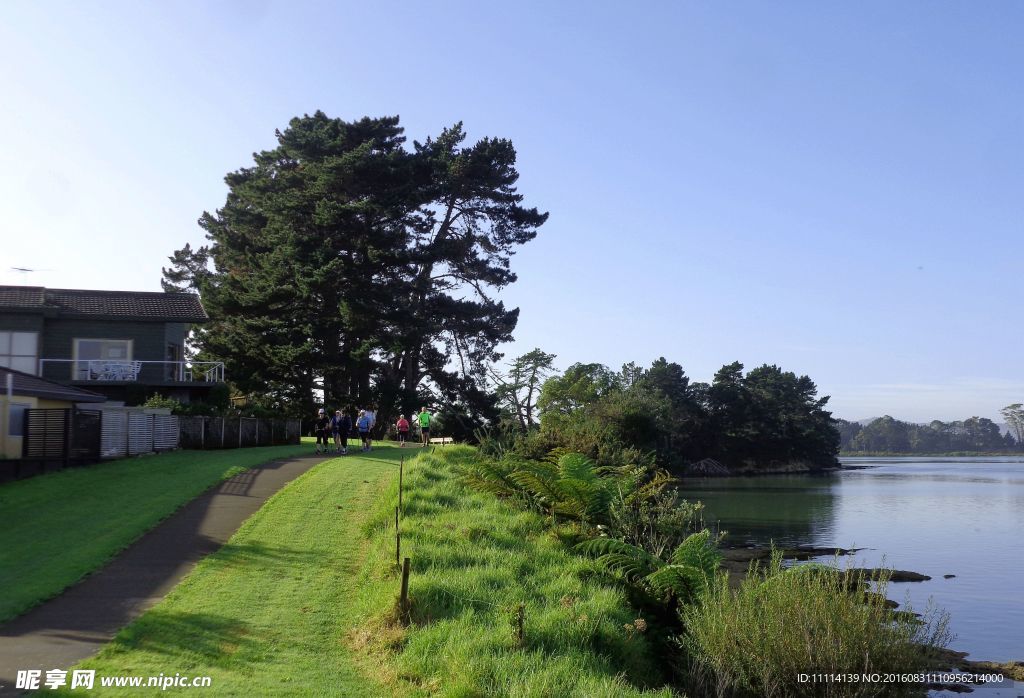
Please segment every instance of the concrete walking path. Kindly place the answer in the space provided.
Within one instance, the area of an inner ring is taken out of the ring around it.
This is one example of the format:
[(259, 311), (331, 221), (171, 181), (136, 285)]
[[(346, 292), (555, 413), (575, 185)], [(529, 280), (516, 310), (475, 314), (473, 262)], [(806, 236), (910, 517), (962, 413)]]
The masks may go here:
[(50, 669), (66, 669), (94, 654), (123, 627), (154, 605), (188, 574), (199, 560), (220, 548), (265, 501), (288, 483), (327, 458), (309, 455), (262, 464), (225, 481), (190, 502), (131, 545), (105, 567), (90, 575), (51, 600), (0, 626), (0, 695), (13, 692), (18, 669), (40, 669), (44, 673)]

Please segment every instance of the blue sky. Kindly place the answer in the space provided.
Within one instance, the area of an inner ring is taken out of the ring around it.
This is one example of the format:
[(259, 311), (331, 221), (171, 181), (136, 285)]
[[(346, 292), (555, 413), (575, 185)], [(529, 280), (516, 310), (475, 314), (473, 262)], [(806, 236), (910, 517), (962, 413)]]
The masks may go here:
[[(558, 362), (647, 363), (663, 354), (700, 381), (735, 359), (751, 368), (766, 362), (812, 376), (838, 416), (855, 419), (888, 413), (912, 421), (998, 415), (999, 407), (1023, 400), (1021, 287), (1024, 168), (1024, 5), (1017, 3), (521, 3), (5, 2), (0, 7), (0, 132), (4, 144), (0, 176), (0, 283), (158, 291), (160, 268), (174, 249), (203, 240), (195, 219), (224, 202), (224, 174), (246, 165), (293, 116), (321, 109), (340, 118), (399, 114), (410, 138), (422, 139), (461, 119), (472, 137), (507, 136), (518, 147), (521, 191), (552, 218), (513, 262), (521, 280), (502, 295), (523, 311), (511, 355), (538, 346), (559, 356)], [(8, 271), (12, 265), (48, 270), (26, 275)]]

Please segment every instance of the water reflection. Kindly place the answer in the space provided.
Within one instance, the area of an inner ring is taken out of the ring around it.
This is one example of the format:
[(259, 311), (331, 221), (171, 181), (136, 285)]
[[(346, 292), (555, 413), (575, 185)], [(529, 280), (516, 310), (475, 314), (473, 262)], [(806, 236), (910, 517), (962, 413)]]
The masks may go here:
[(712, 478), (688, 480), (683, 489), (687, 497), (705, 502), (706, 520), (730, 532), (726, 542), (733, 545), (776, 543), (781, 546), (815, 545), (824, 547), (863, 548), (856, 561), (863, 566), (887, 565), (931, 575), (931, 582), (892, 585), (889, 596), (923, 609), (930, 597), (951, 613), (956, 649), (970, 652), (973, 658), (998, 661), (1024, 660), (1024, 604), (1020, 603), (1019, 581), (1024, 575), (1024, 458), (850, 459), (849, 464), (871, 467), (822, 476), (795, 475), (748, 478)]
[(705, 521), (714, 529), (728, 531), (727, 545), (767, 545), (773, 541), (780, 546), (792, 546), (806, 544), (820, 537), (827, 537), (834, 528), (833, 512), (835, 505), (833, 488), (838, 481), (837, 475), (797, 476), (781, 476), (734, 478), (708, 478), (687, 480), (682, 492), (689, 498), (702, 501), (705, 505)]

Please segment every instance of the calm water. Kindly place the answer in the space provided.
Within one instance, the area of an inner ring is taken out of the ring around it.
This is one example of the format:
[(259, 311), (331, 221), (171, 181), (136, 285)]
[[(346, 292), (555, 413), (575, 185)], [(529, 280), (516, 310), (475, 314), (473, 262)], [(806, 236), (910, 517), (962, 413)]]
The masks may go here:
[[(728, 534), (729, 543), (765, 544), (865, 548), (855, 555), (859, 566), (885, 565), (930, 575), (931, 582), (890, 584), (890, 597), (902, 603), (908, 599), (917, 611), (924, 608), (930, 596), (951, 614), (952, 627), (957, 636), (951, 646), (977, 660), (1024, 660), (1024, 459), (1020, 458), (843, 458), (844, 465), (869, 467), (827, 475), (764, 476), (753, 478), (707, 478), (686, 483), (686, 496), (705, 502), (707, 523), (717, 522)], [(1019, 695), (1024, 684), (1007, 682), (998, 693), (986, 689), (971, 695)]]

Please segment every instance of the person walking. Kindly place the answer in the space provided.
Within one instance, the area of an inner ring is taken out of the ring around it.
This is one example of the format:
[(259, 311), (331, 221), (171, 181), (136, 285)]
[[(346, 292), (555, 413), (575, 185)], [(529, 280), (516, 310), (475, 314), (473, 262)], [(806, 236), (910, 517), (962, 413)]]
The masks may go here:
[(369, 429), (371, 441), (372, 446), (372, 433), (375, 427), (376, 423), (376, 403), (370, 402), (365, 412), (369, 420)]
[(343, 455), (347, 455), (347, 441), (349, 432), (351, 429), (351, 422), (347, 415), (339, 408), (331, 420), (331, 428), (336, 448), (336, 452)]
[(424, 405), (418, 415), (418, 420), (421, 432), (422, 446), (426, 446), (428, 442), (430, 433), (431, 415)]
[(371, 451), (371, 441), (370, 432), (371, 420), (367, 415), (365, 410), (361, 410), (358, 417), (356, 424), (363, 446), (361, 451), (366, 452)]
[(324, 408), (320, 408), (315, 422), (315, 434), (316, 438), (315, 453), (325, 453), (329, 451), (330, 425), (330, 420), (326, 415)]
[(410, 427), (410, 423), (404, 415), (400, 415), (399, 419), (396, 424), (399, 439), (400, 447), (405, 447), (407, 443)]
[(338, 430), (339, 439), (341, 447), (341, 455), (348, 455), (347, 444), (353, 428), (353, 424), (348, 408), (342, 412)]

